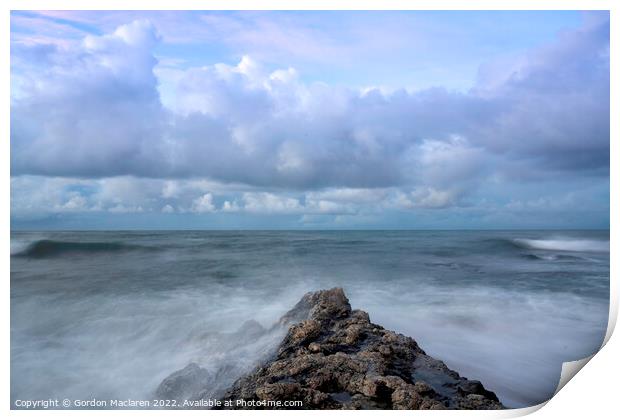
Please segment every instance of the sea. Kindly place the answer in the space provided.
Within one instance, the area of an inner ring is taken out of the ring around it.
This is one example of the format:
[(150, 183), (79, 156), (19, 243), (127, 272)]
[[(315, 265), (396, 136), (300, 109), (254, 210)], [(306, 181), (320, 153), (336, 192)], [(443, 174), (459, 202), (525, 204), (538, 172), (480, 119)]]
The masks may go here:
[(467, 378), (479, 380), (509, 408), (532, 406), (553, 397), (564, 362), (585, 358), (600, 349), (607, 328), (609, 309), (609, 231), (117, 231), (11, 232), (10, 356), (11, 400), (34, 400), (151, 399), (162, 379), (193, 361), (208, 370), (221, 388), (228, 386), (240, 375), (249, 371), (276, 347), (283, 333), (268, 334), (261, 339), (238, 339), (233, 333), (251, 319), (268, 328), (308, 291), (342, 286), (353, 308), (366, 310), (374, 323), (414, 338), (428, 354), (441, 360)]

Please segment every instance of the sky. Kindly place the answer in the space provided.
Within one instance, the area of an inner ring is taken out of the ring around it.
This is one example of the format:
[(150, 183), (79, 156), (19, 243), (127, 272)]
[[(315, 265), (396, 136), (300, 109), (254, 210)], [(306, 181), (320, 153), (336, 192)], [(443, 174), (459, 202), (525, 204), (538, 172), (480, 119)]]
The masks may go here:
[(11, 16), (11, 223), (12, 229), (608, 229), (609, 225), (610, 107), (609, 12), (549, 11), (334, 11), (324, 12), (280, 11), (12, 11)]

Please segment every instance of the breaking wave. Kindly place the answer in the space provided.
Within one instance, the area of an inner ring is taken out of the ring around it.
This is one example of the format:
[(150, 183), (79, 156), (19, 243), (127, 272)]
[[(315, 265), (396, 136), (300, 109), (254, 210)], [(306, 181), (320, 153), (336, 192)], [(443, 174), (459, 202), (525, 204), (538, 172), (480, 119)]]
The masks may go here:
[(91, 253), (114, 252), (123, 251), (132, 249), (141, 248), (134, 245), (130, 245), (120, 242), (82, 242), (60, 241), (45, 239), (33, 241), (22, 249), (12, 253), (12, 256), (18, 257), (39, 258), (51, 257), (69, 253)]
[(556, 251), (583, 252), (609, 252), (609, 241), (585, 239), (516, 239), (512, 241), (518, 246), (522, 248), (529, 249)]

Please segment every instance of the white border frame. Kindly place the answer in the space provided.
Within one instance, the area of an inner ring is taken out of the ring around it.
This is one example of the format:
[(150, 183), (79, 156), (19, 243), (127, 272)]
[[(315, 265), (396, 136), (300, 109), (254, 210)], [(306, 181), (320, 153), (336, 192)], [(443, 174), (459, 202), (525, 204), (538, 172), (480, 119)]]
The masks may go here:
[[(4, 131), (1, 158), (5, 175), (0, 183), (3, 200), (1, 208), (4, 239), (0, 252), (3, 269), (3, 302), (1, 316), (4, 344), (1, 349), (5, 375), (0, 384), (2, 412), (14, 418), (82, 418), (86, 417), (106, 419), (112, 416), (119, 418), (142, 418), (155, 419), (172, 417), (199, 418), (251, 417), (256, 418), (310, 418), (318, 413), (314, 410), (303, 412), (257, 411), (228, 412), (222, 411), (155, 411), (151, 410), (131, 411), (68, 411), (60, 410), (42, 411), (10, 410), (10, 280), (10, 143), (9, 139), (10, 87), (9, 46), (10, 32), (10, 10), (247, 10), (488, 10), (610, 10), (611, 20), (611, 101), (610, 116), (620, 116), (618, 105), (618, 76), (619, 36), (618, 27), (620, 22), (617, 2), (606, 0), (579, 1), (575, 0), (556, 1), (552, 0), (507, 0), (503, 1), (479, 0), (426, 0), (412, 1), (390, 0), (377, 1), (363, 0), (352, 1), (338, 0), (228, 0), (177, 0), (173, 1), (153, 0), (146, 2), (127, 0), (20, 0), (3, 1), (1, 24), (3, 40), (0, 49), (3, 64), (0, 69), (5, 95), (2, 102), (1, 125)], [(442, 412), (380, 411), (380, 416), (404, 418), (414, 416), (442, 418), (452, 417), (467, 418), (512, 418), (536, 412), (537, 418), (581, 418), (585, 416), (597, 418), (611, 418), (617, 415), (617, 379), (620, 373), (619, 362), (615, 355), (619, 353), (620, 345), (617, 338), (611, 339), (618, 315), (617, 254), (617, 241), (618, 229), (612, 217), (610, 223), (610, 310), (608, 327), (603, 348), (593, 357), (565, 364), (557, 393), (582, 368), (592, 359), (576, 381), (572, 381), (556, 396), (546, 403), (527, 408), (488, 412)], [(620, 120), (612, 118), (610, 124), (610, 190), (615, 191), (619, 173), (618, 160), (619, 152), (617, 142)], [(320, 416), (370, 419), (377, 415), (376, 411), (350, 412), (320, 411)], [(618, 214), (618, 195), (610, 194), (610, 215)], [(539, 411), (545, 405), (550, 406)]]

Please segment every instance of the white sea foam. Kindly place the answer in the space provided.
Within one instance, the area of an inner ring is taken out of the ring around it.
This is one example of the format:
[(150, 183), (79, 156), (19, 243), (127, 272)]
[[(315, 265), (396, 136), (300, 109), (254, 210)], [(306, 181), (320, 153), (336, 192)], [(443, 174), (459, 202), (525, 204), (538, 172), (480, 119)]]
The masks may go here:
[(554, 239), (515, 239), (514, 242), (520, 246), (531, 249), (547, 250), (554, 251), (585, 252), (609, 252), (609, 241), (600, 240), (582, 239), (558, 238)]
[(37, 240), (27, 239), (23, 239), (11, 238), (10, 243), (10, 252), (11, 256), (19, 254), (24, 251)]

